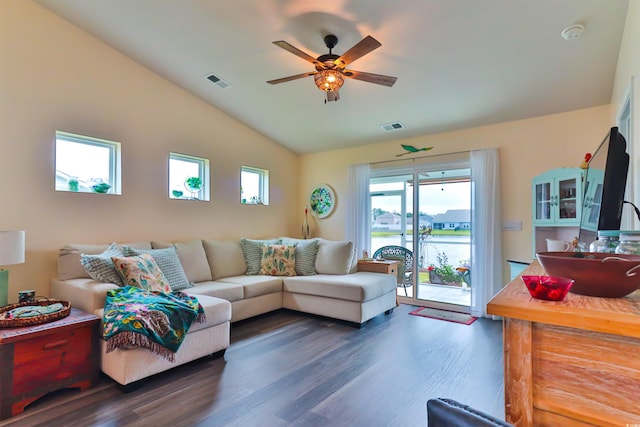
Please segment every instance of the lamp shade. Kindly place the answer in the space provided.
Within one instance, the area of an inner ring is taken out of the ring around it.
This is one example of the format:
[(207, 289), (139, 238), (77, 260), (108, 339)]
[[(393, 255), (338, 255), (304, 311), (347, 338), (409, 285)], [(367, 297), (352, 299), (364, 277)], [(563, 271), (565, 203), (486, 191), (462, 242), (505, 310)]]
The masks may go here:
[(25, 231), (0, 231), (0, 266), (24, 263), (25, 261)]

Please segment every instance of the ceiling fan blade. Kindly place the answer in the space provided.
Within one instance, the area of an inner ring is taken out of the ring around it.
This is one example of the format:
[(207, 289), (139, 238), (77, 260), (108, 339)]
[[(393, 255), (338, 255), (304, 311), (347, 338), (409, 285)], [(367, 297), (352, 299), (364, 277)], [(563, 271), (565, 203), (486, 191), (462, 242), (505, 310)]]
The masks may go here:
[(369, 35), (362, 40), (350, 49), (337, 59), (336, 58), (335, 63), (338, 67), (343, 68), (354, 61), (376, 49), (382, 45), (375, 39)]
[(392, 87), (398, 78), (396, 77), (376, 74), (356, 71), (354, 70), (344, 70), (344, 76), (354, 79), (376, 84)]
[(289, 52), (294, 54), (303, 59), (315, 65), (322, 65), (317, 59), (311, 56), (297, 48), (285, 41), (275, 41), (272, 43)]
[(273, 85), (290, 81), (314, 75), (317, 72), (308, 72), (300, 74), (286, 77), (278, 79), (268, 81), (266, 82)]

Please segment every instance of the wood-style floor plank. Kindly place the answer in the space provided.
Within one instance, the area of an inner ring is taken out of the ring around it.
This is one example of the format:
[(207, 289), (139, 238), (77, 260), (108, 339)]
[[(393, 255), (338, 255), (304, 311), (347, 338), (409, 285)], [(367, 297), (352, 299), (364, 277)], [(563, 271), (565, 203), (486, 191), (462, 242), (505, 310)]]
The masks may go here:
[(110, 378), (102, 377), (97, 386), (87, 391), (67, 390), (51, 394), (31, 405), (23, 414), (0, 422), (0, 426), (204, 426), (426, 426), (426, 400), (437, 397), (451, 398), (503, 419), (504, 414), (502, 343), (502, 322), (480, 319), (470, 326), (409, 315), (414, 306), (401, 305), (389, 316), (378, 316), (361, 329), (334, 320), (281, 311), (246, 320), (232, 325), (230, 346), (223, 359), (204, 358), (145, 380), (139, 387), (125, 394)]

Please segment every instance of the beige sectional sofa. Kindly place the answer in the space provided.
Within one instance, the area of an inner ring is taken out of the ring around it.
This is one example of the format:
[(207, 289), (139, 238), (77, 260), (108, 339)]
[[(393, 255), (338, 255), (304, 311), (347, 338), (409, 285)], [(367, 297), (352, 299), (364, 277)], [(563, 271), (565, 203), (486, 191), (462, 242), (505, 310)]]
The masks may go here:
[[(334, 318), (362, 325), (371, 318), (392, 311), (396, 304), (396, 279), (391, 275), (356, 271), (357, 261), (353, 244), (347, 241), (330, 241), (318, 238), (313, 241), (279, 238), (264, 241), (245, 239), (238, 241), (195, 240), (183, 242), (142, 242), (120, 245), (143, 251), (171, 247), (175, 247), (185, 275), (192, 286), (181, 291), (197, 297), (204, 308), (207, 319), (205, 324), (192, 327), (176, 356), (176, 360), (173, 364), (143, 349), (116, 350), (109, 353), (102, 352), (102, 370), (119, 383), (124, 385), (180, 364), (227, 349), (229, 342), (229, 323), (283, 308)], [(83, 254), (98, 254), (104, 251), (109, 245), (69, 245), (61, 249), (58, 261), (58, 277), (51, 280), (51, 297), (71, 301), (73, 306), (85, 311), (101, 315), (107, 291), (119, 285), (95, 280), (89, 276), (80, 261)], [(265, 243), (283, 242), (297, 247), (300, 255), (296, 262), (296, 272), (306, 275), (276, 276), (256, 274), (255, 261), (256, 252)]]

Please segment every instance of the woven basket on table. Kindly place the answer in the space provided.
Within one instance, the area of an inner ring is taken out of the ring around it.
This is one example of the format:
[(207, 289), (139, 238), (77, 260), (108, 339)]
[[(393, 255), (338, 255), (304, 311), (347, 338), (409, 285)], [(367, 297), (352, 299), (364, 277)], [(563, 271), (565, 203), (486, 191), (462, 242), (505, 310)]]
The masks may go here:
[[(0, 308), (0, 328), (6, 328), (21, 327), (41, 324), (59, 320), (69, 315), (71, 306), (69, 301), (50, 299), (42, 299), (37, 301), (36, 301), (11, 304)], [(42, 306), (49, 305), (59, 303), (63, 304), (63, 309), (53, 313), (33, 317), (13, 319), (5, 319), (4, 317), (7, 312), (16, 308), (24, 306)]]

